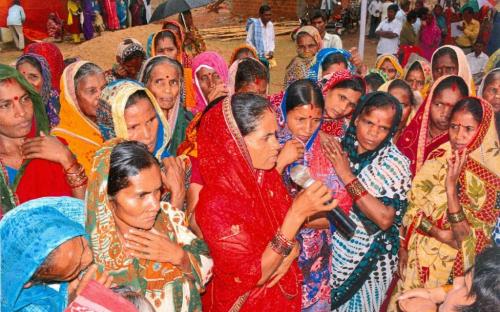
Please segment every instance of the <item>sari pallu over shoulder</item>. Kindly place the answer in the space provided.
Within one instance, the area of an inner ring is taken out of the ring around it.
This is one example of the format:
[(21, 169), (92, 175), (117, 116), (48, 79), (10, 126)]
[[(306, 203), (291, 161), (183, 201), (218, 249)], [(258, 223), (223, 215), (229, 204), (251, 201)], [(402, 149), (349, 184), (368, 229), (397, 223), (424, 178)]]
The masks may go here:
[(202, 119), (198, 137), (198, 144), (201, 174), (205, 182), (196, 211), (196, 219), (205, 237), (214, 261), (214, 277), (203, 298), (205, 311), (227, 311), (239, 302), (240, 311), (300, 311), (301, 305), (300, 274), (295, 261), (276, 286), (269, 288), (255, 286), (261, 277), (261, 256), (283, 221), (291, 202), (280, 176), (276, 170), (263, 171), (254, 169), (244, 141), (232, 115), (230, 98), (212, 108)]
[(433, 238), (418, 230), (421, 220), (426, 219), (439, 229), (450, 230), (451, 226), (447, 214), (448, 203), (445, 188), (445, 178), (448, 170), (447, 160), (452, 156), (452, 150), (449, 142), (442, 145), (431, 154), (415, 177), (409, 195), (409, 208), (403, 220), (403, 224), (407, 230), (406, 238), (408, 253), (408, 264), (405, 275), (405, 279), (399, 283), (398, 287), (400, 292), (419, 287), (436, 287), (446, 284), (455, 277), (464, 275), (467, 270), (473, 265), (475, 256), (491, 243), (491, 234), (500, 211), (498, 205), (498, 195), (500, 191), (500, 164), (499, 143), (494, 123), (494, 117), (490, 106), (486, 101), (479, 99), (483, 109), (483, 117), (477, 133), (467, 148), (468, 156), (458, 180), (459, 196), (459, 202), (471, 230), (470, 235), (465, 238), (458, 250)]

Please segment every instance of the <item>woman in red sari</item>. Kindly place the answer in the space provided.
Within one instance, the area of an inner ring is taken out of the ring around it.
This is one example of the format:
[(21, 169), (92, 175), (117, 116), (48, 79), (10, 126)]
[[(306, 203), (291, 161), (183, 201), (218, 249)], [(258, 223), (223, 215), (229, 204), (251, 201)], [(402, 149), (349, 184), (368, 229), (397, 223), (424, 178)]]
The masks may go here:
[(453, 107), (458, 101), (472, 93), (468, 84), (459, 76), (443, 76), (434, 83), (426, 100), (420, 107), (413, 118), (405, 129), (401, 134), (397, 142), (397, 147), (403, 154), (409, 158), (411, 162), (410, 167), (413, 177), (417, 173), (430, 153), (439, 146), (449, 141), (448, 131), (450, 114)]
[(325, 205), (332, 198), (327, 187), (317, 181), (297, 196), (293, 202), (288, 195), (278, 172), (274, 170), (280, 146), (275, 136), (278, 127), (275, 116), (266, 99), (256, 94), (243, 93), (234, 95), (231, 99), (227, 98), (208, 112), (202, 120), (198, 136), (198, 144), (201, 173), (205, 182), (196, 211), (196, 220), (202, 231), (214, 261), (214, 277), (203, 299), (204, 311), (301, 311), (301, 277), (295, 259), (298, 253), (295, 236), (306, 219), (316, 212), (332, 210), (337, 204), (337, 200)]

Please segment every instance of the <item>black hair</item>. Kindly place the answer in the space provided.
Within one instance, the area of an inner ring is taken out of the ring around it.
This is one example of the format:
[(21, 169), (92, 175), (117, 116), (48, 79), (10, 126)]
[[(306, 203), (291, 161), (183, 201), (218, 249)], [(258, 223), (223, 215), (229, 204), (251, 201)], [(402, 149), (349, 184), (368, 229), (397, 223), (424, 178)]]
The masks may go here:
[(150, 104), (151, 102), (151, 101), (145, 90), (138, 90), (128, 97), (125, 107), (125, 110), (130, 107), (135, 105), (138, 101), (142, 99), (146, 99)]
[(410, 2), (408, 1), (403, 1), (401, 4), (401, 9), (409, 9), (410, 5)]
[(140, 50), (135, 50), (129, 54), (123, 59), (121, 61), (122, 64), (130, 61), (136, 58), (140, 58), (140, 59), (144, 60), (146, 55), (145, 55), (144, 51)]
[(353, 78), (344, 80), (336, 84), (332, 89), (332, 90), (337, 89), (350, 89), (357, 92), (360, 92), (362, 96), (365, 94), (365, 89), (363, 85), (362, 79), (355, 77)]
[(474, 12), (473, 8), (471, 7), (467, 7), (463, 9), (462, 14), (467, 13), (473, 14)]
[(368, 85), (372, 91), (374, 91), (378, 90), (379, 87), (385, 83), (384, 79), (383, 78), (380, 74), (376, 73), (371, 73), (367, 75), (364, 78), (366, 85)]
[(423, 72), (423, 69), (420, 63), (418, 62), (414, 62), (410, 67), (408, 71), (408, 73), (414, 71), (419, 70)]
[(258, 121), (261, 119), (266, 110), (270, 110), (269, 103), (267, 99), (257, 94), (253, 93), (240, 93), (232, 96), (231, 101), (231, 105), (232, 113), (236, 122), (238, 128), (242, 136), (245, 136), (253, 132), (257, 126)]
[(423, 7), (417, 10), (417, 15), (420, 19), (421, 18), (425, 15), (429, 14), (429, 9), (425, 7)]
[(324, 12), (318, 9), (314, 9), (310, 14), (310, 23), (311, 23), (316, 19), (320, 18), (325, 22), (327, 21), (327, 17)]
[(89, 75), (92, 75), (101, 74), (103, 71), (99, 66), (93, 63), (88, 62), (84, 64), (77, 70), (77, 71), (74, 77), (74, 81), (75, 93), (79, 83), (81, 80)]
[(142, 73), (141, 82), (146, 85), (149, 81), (151, 77), (151, 73), (156, 66), (160, 64), (166, 64), (171, 65), (175, 67), (178, 73), (180, 82), (184, 80), (184, 73), (183, 66), (176, 60), (170, 58), (166, 56), (162, 55), (163, 56), (158, 56), (151, 59), (143, 65), (144, 67), (141, 71)]
[(236, 55), (236, 59), (238, 59), (240, 55), (244, 54), (242, 53), (247, 53), (254, 54), (252, 50), (249, 48), (245, 47), (240, 49), (239, 49), (237, 54)]
[[(359, 113), (358, 117), (371, 112), (376, 109), (393, 108), (395, 113), (393, 119), (396, 118), (397, 107), (400, 105), (399, 101), (393, 96), (387, 93), (383, 92), (379, 92), (369, 97), (369, 98)], [(400, 121), (398, 119), (397, 123), (398, 125)], [(392, 123), (394, 126), (394, 119)]]
[(436, 97), (444, 90), (449, 88), (453, 88), (454, 86), (458, 87), (458, 89), (463, 97), (465, 97), (469, 96), (469, 91), (466, 83), (465, 82), (461, 77), (457, 76), (449, 76), (443, 80), (438, 84), (434, 90), (432, 101)]
[(325, 71), (332, 65), (335, 64), (344, 64), (346, 67), (347, 69), (348, 65), (348, 62), (346, 58), (342, 54), (338, 53), (332, 53), (328, 55), (321, 64), (322, 70)]
[(38, 60), (34, 57), (29, 55), (25, 55), (21, 60), (16, 63), (16, 69), (18, 69), (21, 64), (27, 63), (31, 65), (36, 68), (39, 73), (42, 74), (42, 69), (41, 65)]
[(244, 58), (238, 65), (235, 77), (235, 91), (237, 91), (246, 85), (255, 82), (256, 79), (264, 79), (269, 83), (269, 74), (267, 68), (263, 64), (256, 60), (252, 58)]
[(325, 105), (323, 96), (321, 90), (317, 84), (308, 79), (301, 79), (292, 83), (287, 89), (287, 95), (285, 104), (286, 106), (286, 112), (290, 112), (297, 107), (310, 104), (321, 109), (322, 112)]
[(168, 39), (172, 40), (172, 41), (176, 47), (177, 48), (179, 46), (177, 42), (176, 36), (170, 31), (159, 31), (161, 32), (157, 33), (154, 39), (154, 42), (155, 48), (161, 40)]
[(396, 13), (398, 12), (399, 8), (400, 7), (396, 4), (393, 4), (389, 6), (387, 10), (389, 11), (390, 10)]
[(116, 145), (111, 152), (107, 191), (108, 196), (113, 197), (121, 190), (129, 186), (129, 178), (138, 175), (141, 170), (150, 168), (155, 165), (159, 166), (158, 160), (150, 153), (144, 144), (134, 141), (126, 141)]
[(453, 116), (455, 113), (463, 111), (471, 113), (474, 119), (477, 123), (481, 123), (483, 119), (483, 109), (481, 104), (479, 100), (475, 98), (471, 97), (466, 97), (457, 102), (453, 108), (452, 109), (450, 116)]
[(452, 48), (448, 47), (442, 47), (436, 51), (432, 59), (432, 68), (434, 71), (435, 64), (439, 58), (440, 58), (447, 55), (448, 56), (452, 59), (453, 63), (458, 67), (459, 66), (458, 61), (458, 57), (456, 53)]
[(485, 249), (475, 257), (475, 263), (472, 269), (473, 278), (472, 282), (471, 289), (468, 295), (469, 298), (474, 298), (474, 303), (468, 306), (462, 306), (458, 308), (459, 311), (464, 312), (481, 312), (498, 311), (498, 307), (500, 306), (500, 261), (497, 260), (500, 258), (500, 247), (496, 246), (492, 246)]
[(396, 89), (403, 89), (408, 95), (410, 100), (410, 104), (413, 108), (416, 104), (416, 100), (413, 91), (410, 86), (407, 82), (401, 79), (396, 79), (391, 82), (388, 89), (389, 94), (391, 90)]
[(408, 21), (415, 20), (418, 18), (418, 15), (416, 11), (413, 10), (411, 11), (407, 14), (407, 18), (406, 18)]
[(265, 13), (266, 12), (271, 11), (271, 7), (268, 5), (262, 5), (259, 9), (259, 14), (261, 15)]

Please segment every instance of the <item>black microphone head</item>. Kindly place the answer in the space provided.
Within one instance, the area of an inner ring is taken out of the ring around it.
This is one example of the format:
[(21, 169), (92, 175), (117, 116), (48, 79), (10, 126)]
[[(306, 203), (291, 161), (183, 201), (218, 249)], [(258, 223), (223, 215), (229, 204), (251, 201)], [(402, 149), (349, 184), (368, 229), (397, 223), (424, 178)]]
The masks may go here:
[(293, 182), (302, 187), (302, 188), (306, 188), (310, 186), (314, 181), (312, 178), (308, 168), (306, 166), (302, 165), (295, 165), (290, 171), (290, 176)]

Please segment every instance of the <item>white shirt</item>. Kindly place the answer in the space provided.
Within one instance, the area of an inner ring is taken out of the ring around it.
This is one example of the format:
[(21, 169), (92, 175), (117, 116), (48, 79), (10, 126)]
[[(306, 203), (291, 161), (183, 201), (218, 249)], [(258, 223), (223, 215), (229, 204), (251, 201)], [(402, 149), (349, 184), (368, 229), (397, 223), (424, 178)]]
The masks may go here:
[[(261, 19), (259, 17), (259, 23), (261, 24), (262, 30), (262, 36), (264, 43), (264, 49), (265, 53), (272, 52), (274, 52), (275, 48), (275, 35), (273, 23), (270, 21), (264, 26)], [(248, 29), (247, 35), (246, 42), (251, 45), (252, 45), (254, 30), (253, 31), (254, 26), (253, 22)]]
[(406, 21), (406, 16), (407, 16), (405, 12), (400, 8), (396, 14), (395, 18), (401, 23), (401, 26), (402, 24), (403, 26)]
[(23, 9), (20, 5), (12, 5), (8, 10), (7, 22), (7, 26), (19, 26), (23, 24), (26, 18), (25, 13)]
[(471, 53), (467, 54), (467, 61), (468, 61), (471, 72), (473, 75), (476, 74), (483, 72), (487, 62), (488, 62), (488, 57), (483, 51), (477, 58), (474, 52)]
[(372, 0), (368, 8), (368, 11), (371, 16), (380, 17), (382, 12), (382, 2), (377, 0)]
[(417, 17), (416, 22), (412, 24), (412, 27), (417, 35), (418, 35), (421, 27), (421, 19)]
[(323, 38), (323, 48), (333, 48), (342, 49), (343, 47), (341, 38), (337, 35), (328, 33), (329, 32), (325, 32), (325, 34)]
[(375, 31), (389, 31), (398, 35), (394, 38), (388, 38), (380, 37), (377, 47), (377, 54), (396, 54), (398, 50), (399, 42), (399, 36), (402, 28), (402, 24), (395, 18), (390, 22), (386, 19), (381, 22)]

